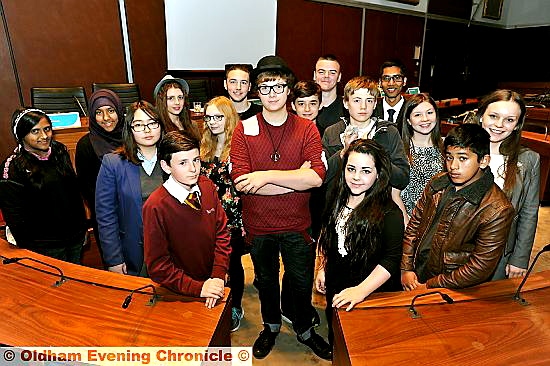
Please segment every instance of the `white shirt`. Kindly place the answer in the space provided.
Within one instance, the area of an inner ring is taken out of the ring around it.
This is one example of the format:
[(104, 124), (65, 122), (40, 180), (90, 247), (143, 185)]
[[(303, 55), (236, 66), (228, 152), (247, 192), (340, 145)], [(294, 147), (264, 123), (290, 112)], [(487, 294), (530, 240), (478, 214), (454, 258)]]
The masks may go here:
[(168, 179), (163, 184), (164, 188), (174, 197), (182, 204), (184, 203), (188, 196), (192, 192), (197, 192), (200, 198), (201, 192), (197, 183), (194, 185), (191, 190), (187, 190), (182, 184), (178, 182), (170, 175)]
[(491, 154), (490, 157), (491, 157), (489, 165), (494, 176), (494, 181), (502, 190), (504, 186), (506, 163), (505, 156), (500, 154)]
[(348, 253), (345, 247), (346, 231), (346, 224), (353, 210), (347, 206), (344, 206), (341, 211), (338, 217), (336, 224), (336, 229), (338, 240), (338, 250), (339, 254), (343, 257), (347, 255)]
[(384, 118), (385, 120), (389, 120), (389, 118), (388, 109), (392, 109), (395, 110), (394, 117), (394, 123), (398, 123), (397, 118), (401, 109), (405, 102), (404, 97), (401, 97), (400, 101), (394, 106), (390, 106), (386, 101), (384, 98), (382, 101), (383, 102)]
[(366, 126), (359, 128), (356, 126), (352, 126), (350, 123), (340, 135), (340, 140), (342, 145), (345, 146), (345, 141), (346, 135), (351, 134), (353, 130), (355, 130), (359, 139), (372, 139), (376, 131), (374, 127), (375, 127), (375, 120), (371, 118)]

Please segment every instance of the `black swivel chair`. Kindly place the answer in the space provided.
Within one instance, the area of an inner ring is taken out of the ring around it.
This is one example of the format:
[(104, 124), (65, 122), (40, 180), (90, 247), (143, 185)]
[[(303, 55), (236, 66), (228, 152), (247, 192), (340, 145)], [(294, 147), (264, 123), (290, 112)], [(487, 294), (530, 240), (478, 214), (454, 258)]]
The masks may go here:
[(136, 102), (140, 100), (140, 92), (139, 85), (134, 83), (93, 83), (92, 88), (93, 92), (94, 92), (100, 89), (107, 89), (111, 90), (116, 93), (119, 97), (122, 103), (125, 107), (131, 103)]
[(208, 81), (204, 79), (187, 79), (189, 86), (189, 96), (190, 108), (192, 108), (193, 102), (200, 102), (204, 104), (210, 99), (210, 94), (208, 86)]
[(80, 86), (78, 87), (31, 87), (31, 99), (33, 107), (41, 109), (47, 113), (66, 112), (79, 112), (80, 116), (87, 116), (87, 102), (86, 93), (84, 87)]

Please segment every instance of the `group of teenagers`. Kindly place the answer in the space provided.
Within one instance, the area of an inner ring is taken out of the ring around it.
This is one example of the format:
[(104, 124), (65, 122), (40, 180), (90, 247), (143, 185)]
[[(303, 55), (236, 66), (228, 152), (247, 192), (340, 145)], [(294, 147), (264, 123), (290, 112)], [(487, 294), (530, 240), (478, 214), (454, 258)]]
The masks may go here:
[[(2, 164), (0, 206), (13, 240), (19, 247), (78, 264), (88, 225), (82, 196), (91, 212), (91, 223), (107, 270), (148, 278), (179, 293), (203, 298), (210, 309), (224, 296), (224, 286), (231, 286), (232, 332), (237, 330), (244, 315), (242, 300), (245, 280), (241, 256), (249, 252), (254, 266), (254, 285), (258, 291), (263, 328), (252, 347), (255, 358), (265, 358), (273, 348), (283, 320), (291, 324), (299, 340), (322, 359), (332, 359), (332, 308), (351, 309), (375, 291), (415, 290), (440, 287), (463, 288), (491, 280), (525, 276), (538, 220), (540, 155), (519, 144), (527, 106), (518, 92), (497, 89), (480, 100), (475, 123), (457, 125), (442, 139), (437, 103), (428, 94), (402, 95), (407, 80), (404, 67), (397, 60), (383, 63), (377, 80), (362, 75), (345, 83), (343, 99), (336, 94), (342, 68), (334, 55), (319, 57), (314, 70), (314, 80), (296, 81), (292, 71), (280, 56), (264, 56), (255, 66), (243, 64), (227, 64), (224, 85), (229, 97), (217, 96), (204, 104), (204, 130), (201, 134), (188, 115), (189, 86), (185, 80), (166, 75), (154, 89), (155, 106), (144, 100), (123, 107), (117, 95), (109, 90), (96, 90), (89, 99), (89, 133), (78, 142), (73, 170), (66, 146), (52, 139), (52, 124), (47, 114), (35, 108), (20, 108), (13, 114), (12, 129), (19, 146)], [(325, 295), (329, 342), (314, 331), (321, 319), (312, 304), (312, 288)], [(247, 99), (252, 87), (257, 91), (261, 106)], [(285, 269), (281, 284), (279, 277), (281, 257)]]

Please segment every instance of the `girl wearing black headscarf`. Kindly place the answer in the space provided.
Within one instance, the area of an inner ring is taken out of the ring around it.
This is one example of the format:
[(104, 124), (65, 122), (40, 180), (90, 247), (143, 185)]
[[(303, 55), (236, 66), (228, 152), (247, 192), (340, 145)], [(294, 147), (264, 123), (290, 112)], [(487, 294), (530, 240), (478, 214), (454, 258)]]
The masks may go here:
[(117, 123), (124, 118), (124, 108), (118, 96), (110, 90), (104, 89), (95, 91), (90, 97), (89, 102), (89, 133), (81, 138), (78, 142), (76, 150), (75, 161), (76, 170), (81, 189), (89, 209), (93, 212), (94, 208), (95, 192), (96, 179), (100, 168), (102, 159), (104, 155), (113, 151), (122, 144), (122, 123)]
[(12, 119), (12, 129), (18, 145), (13, 154), (2, 163), (2, 177), (0, 181), (0, 205), (7, 224), (18, 246), (58, 259), (79, 264), (86, 231), (86, 227), (84, 206), (67, 148), (62, 144), (52, 139), (52, 122), (42, 110), (29, 108), (14, 111)]
[(100, 249), (95, 212), (95, 194), (96, 180), (101, 166), (101, 162), (105, 154), (110, 153), (122, 145), (122, 129), (123, 123), (118, 123), (124, 119), (124, 108), (119, 98), (113, 91), (105, 89), (99, 89), (90, 96), (89, 103), (89, 134), (84, 135), (78, 142), (76, 149), (75, 160), (76, 171), (81, 191), (84, 198), (90, 211), (94, 235)]

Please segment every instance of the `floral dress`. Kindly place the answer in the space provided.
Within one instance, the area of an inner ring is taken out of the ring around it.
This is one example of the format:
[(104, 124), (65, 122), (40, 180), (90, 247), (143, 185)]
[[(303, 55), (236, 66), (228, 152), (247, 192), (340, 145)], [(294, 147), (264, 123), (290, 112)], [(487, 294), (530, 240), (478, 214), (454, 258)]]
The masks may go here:
[(229, 173), (230, 163), (226, 160), (221, 162), (216, 156), (213, 161), (208, 162), (204, 161), (201, 162), (201, 173), (213, 181), (217, 188), (218, 194), (223, 208), (228, 218), (228, 228), (234, 233), (237, 229), (242, 232), (243, 228), (242, 215), (242, 206), (240, 198), (237, 191), (234, 186)]
[(425, 147), (415, 146), (411, 144), (410, 150), (412, 159), (410, 170), (410, 181), (408, 185), (401, 193), (401, 197), (409, 216), (410, 216), (426, 185), (433, 176), (438, 173), (443, 171), (443, 158), (438, 148), (433, 146), (429, 147)]

